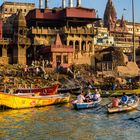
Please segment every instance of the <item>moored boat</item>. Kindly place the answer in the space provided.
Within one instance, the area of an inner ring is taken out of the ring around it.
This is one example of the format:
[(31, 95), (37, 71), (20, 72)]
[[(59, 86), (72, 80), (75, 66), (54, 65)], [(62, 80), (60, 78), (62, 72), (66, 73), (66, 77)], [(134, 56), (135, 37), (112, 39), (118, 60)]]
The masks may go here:
[(86, 109), (91, 108), (98, 107), (101, 100), (101, 99), (100, 97), (97, 101), (93, 101), (89, 102), (78, 103), (77, 100), (73, 101), (72, 104), (74, 108), (75, 109), (79, 110), (82, 109)]
[(131, 99), (131, 96), (130, 99), (127, 104), (121, 105), (120, 105), (117, 107), (111, 107), (111, 103), (108, 107), (107, 110), (108, 113), (112, 113), (125, 112), (137, 109), (139, 102), (138, 96), (136, 99)]
[(81, 91), (81, 86), (73, 86), (69, 87), (62, 87), (58, 88), (58, 93), (65, 93), (69, 92), (76, 95), (80, 93)]
[(19, 88), (15, 90), (15, 93), (40, 93), (40, 95), (43, 95), (41, 96), (46, 95), (52, 95), (56, 94), (58, 89), (59, 85), (55, 84), (57, 85), (48, 86), (50, 87), (38, 88)]
[(57, 104), (69, 102), (70, 98), (70, 94), (59, 94), (43, 96), (34, 95), (36, 96), (28, 95), (24, 96), (19, 94), (9, 94), (1, 92), (0, 93), (0, 106), (5, 106), (9, 108), (16, 109), (26, 108), (37, 107), (45, 106), (55, 104)]

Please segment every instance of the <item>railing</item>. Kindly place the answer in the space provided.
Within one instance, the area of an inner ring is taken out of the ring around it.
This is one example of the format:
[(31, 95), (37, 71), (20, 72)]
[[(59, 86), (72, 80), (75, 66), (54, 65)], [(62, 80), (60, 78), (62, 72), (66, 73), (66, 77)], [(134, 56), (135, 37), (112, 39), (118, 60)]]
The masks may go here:
[(66, 27), (58, 29), (43, 28), (36, 28), (32, 27), (29, 31), (30, 33), (35, 34), (54, 34), (61, 33), (65, 33), (70, 34), (68, 33), (77, 34), (96, 34), (97, 30), (94, 30), (94, 28), (64, 28)]

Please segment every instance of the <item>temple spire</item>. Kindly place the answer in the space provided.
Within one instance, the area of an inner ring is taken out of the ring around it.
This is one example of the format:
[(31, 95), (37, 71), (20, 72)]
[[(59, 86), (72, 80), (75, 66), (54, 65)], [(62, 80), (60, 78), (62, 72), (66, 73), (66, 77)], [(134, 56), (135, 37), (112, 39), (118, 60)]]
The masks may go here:
[(55, 43), (56, 46), (62, 46), (63, 45), (59, 34), (57, 32)]
[(126, 32), (127, 28), (126, 24), (124, 20), (124, 17), (123, 14), (120, 22), (120, 26), (124, 32), (125, 30)]
[(112, 0), (108, 0), (108, 2), (107, 2), (104, 14), (104, 26), (108, 28), (111, 28), (109, 27), (110, 23), (110, 19), (112, 22), (113, 26), (115, 26), (117, 18), (117, 16), (115, 8), (113, 4)]

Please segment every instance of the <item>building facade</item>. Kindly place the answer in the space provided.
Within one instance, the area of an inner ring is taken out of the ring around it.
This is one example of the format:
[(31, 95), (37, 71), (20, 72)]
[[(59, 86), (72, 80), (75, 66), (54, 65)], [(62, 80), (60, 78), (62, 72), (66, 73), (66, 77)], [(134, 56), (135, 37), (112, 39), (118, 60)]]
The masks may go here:
[(4, 2), (0, 7), (0, 12), (2, 15), (2, 19), (3, 17), (4, 21), (8, 20), (6, 19), (19, 11), (23, 11), (21, 12), (25, 15), (31, 10), (35, 8), (35, 4), (33, 3), (27, 3), (13, 2)]
[[(8, 58), (6, 63), (15, 64), (24, 64), (22, 65), (30, 64), (34, 61), (47, 60), (47, 62), (51, 63), (54, 68), (61, 64), (73, 64), (71, 63), (80, 64), (85, 64), (94, 65), (93, 56), (94, 58), (94, 37), (97, 32), (94, 28), (93, 23), (97, 20), (96, 13), (94, 9), (84, 8), (79, 6), (79, 0), (76, 7), (71, 6), (64, 8), (54, 8), (50, 9), (46, 6), (45, 9), (33, 9), (34, 5), (27, 4), (23, 3), (24, 6), (20, 3), (21, 6), (16, 6), (17, 10), (7, 9), (13, 6), (9, 5), (15, 5), (15, 3), (3, 3), (1, 7), (3, 22), (3, 37), (7, 39), (7, 43), (5, 39), (5, 44), (1, 42), (1, 52), (5, 52), (0, 56)], [(30, 9), (28, 6), (26, 5), (30, 5)], [(31, 10), (28, 12), (28, 8)], [(86, 26), (90, 24), (90, 27)], [(17, 13), (14, 12), (17, 11)]]
[[(83, 8), (79, 7), (69, 7), (62, 9), (64, 8), (58, 9), (60, 8), (54, 9), (36, 9), (32, 10), (28, 13), (26, 17), (27, 23), (28, 28), (30, 29), (29, 34), (32, 40), (33, 46), (35, 50), (35, 52), (40, 49), (42, 45), (46, 47), (47, 48), (53, 44), (56, 39), (58, 33), (62, 41), (63, 45), (65, 45), (65, 51), (67, 51), (70, 49), (69, 46), (72, 46), (74, 51), (72, 56), (67, 56), (70, 61), (67, 63), (86, 64), (94, 65), (93, 61), (92, 56), (94, 56), (94, 38), (96, 31), (93, 26), (89, 27), (86, 25), (90, 24), (93, 25), (94, 21), (99, 20), (97, 19), (96, 18), (96, 14), (94, 9)], [(63, 59), (62, 56), (55, 56), (55, 59), (54, 57), (48, 58), (52, 60), (56, 66), (59, 60), (61, 64), (62, 62)], [(36, 59), (35, 53), (30, 55), (35, 57), (31, 59)], [(48, 57), (50, 55), (47, 55), (50, 52), (45, 52)], [(70, 58), (72, 57), (73, 59)]]

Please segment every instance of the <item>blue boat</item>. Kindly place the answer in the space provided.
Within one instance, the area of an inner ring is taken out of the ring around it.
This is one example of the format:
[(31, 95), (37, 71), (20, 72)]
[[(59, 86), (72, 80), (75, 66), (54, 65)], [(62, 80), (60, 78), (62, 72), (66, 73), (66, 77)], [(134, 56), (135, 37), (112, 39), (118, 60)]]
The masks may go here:
[(80, 110), (81, 109), (95, 108), (98, 107), (101, 100), (101, 97), (98, 101), (86, 102), (81, 103), (77, 103), (77, 100), (76, 100), (72, 102), (74, 109)]

